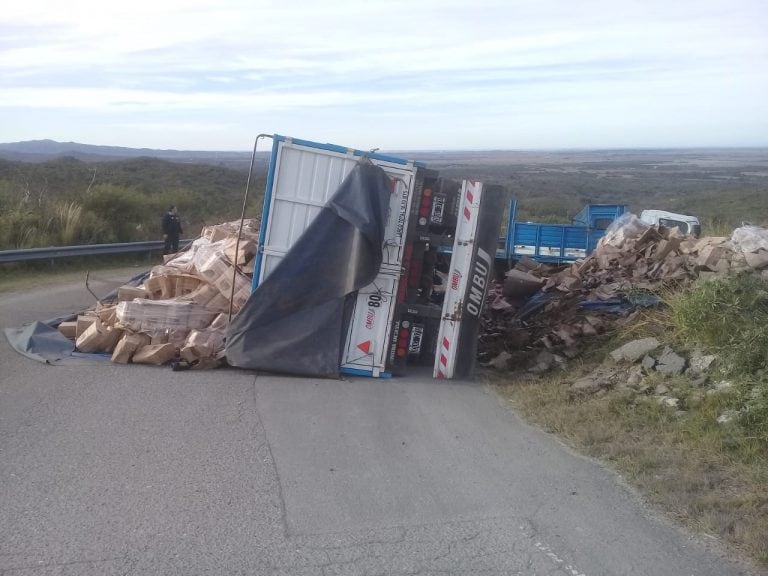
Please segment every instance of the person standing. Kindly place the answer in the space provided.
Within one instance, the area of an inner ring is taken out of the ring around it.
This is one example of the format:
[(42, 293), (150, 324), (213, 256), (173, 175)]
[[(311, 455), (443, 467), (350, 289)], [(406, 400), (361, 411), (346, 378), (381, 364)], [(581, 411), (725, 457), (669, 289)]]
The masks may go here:
[(165, 242), (164, 247), (164, 254), (172, 254), (178, 252), (180, 235), (182, 234), (182, 227), (176, 206), (172, 205), (164, 215), (162, 221), (162, 225), (163, 237)]

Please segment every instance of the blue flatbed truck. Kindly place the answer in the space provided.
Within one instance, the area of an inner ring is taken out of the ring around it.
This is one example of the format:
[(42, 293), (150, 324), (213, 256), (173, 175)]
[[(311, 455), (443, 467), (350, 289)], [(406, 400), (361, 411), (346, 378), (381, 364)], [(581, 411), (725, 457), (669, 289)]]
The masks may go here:
[(599, 240), (613, 221), (627, 211), (627, 206), (608, 204), (588, 204), (573, 218), (571, 225), (527, 222), (519, 222), (516, 217), (517, 207), (517, 200), (511, 200), (509, 208), (507, 234), (501, 238), (496, 256), (496, 260), (517, 260), (524, 256), (543, 262), (558, 263), (568, 263), (586, 257), (595, 249)]

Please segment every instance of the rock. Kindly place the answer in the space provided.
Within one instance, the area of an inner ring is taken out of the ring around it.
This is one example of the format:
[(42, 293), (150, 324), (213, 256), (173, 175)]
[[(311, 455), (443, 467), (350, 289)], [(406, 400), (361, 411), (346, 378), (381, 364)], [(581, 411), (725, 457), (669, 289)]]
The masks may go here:
[(536, 356), (533, 367), (529, 368), (529, 372), (536, 373), (542, 373), (551, 369), (557, 361), (556, 356), (547, 350), (543, 350)]
[(647, 394), (652, 388), (652, 386), (644, 379), (638, 386), (637, 391), (642, 394)]
[(716, 359), (716, 355), (705, 355), (699, 350), (695, 350), (691, 355), (689, 362), (689, 369), (692, 374), (699, 375), (707, 371), (711, 365)]
[(520, 297), (529, 297), (540, 289), (544, 283), (544, 280), (531, 274), (518, 270), (513, 269), (506, 272), (503, 287), (503, 292), (504, 296), (513, 298)]
[(657, 402), (661, 405), (668, 407), (675, 408), (679, 407), (680, 400), (676, 398), (661, 395), (657, 395), (655, 398)]
[(639, 386), (643, 379), (642, 366), (633, 366), (630, 370), (626, 381), (626, 385), (634, 388)]
[(718, 416), (717, 421), (717, 423), (722, 425), (727, 424), (733, 420), (736, 414), (732, 411), (728, 411)]
[(716, 389), (719, 391), (723, 391), (728, 390), (733, 388), (733, 383), (729, 381), (725, 380), (721, 381), (716, 384)]
[(602, 366), (597, 368), (589, 374), (575, 381), (570, 387), (567, 393), (569, 399), (596, 394), (600, 391), (610, 389), (615, 385), (618, 375), (618, 370), (608, 367)]
[(677, 354), (670, 347), (665, 347), (662, 355), (658, 358), (658, 362), (655, 368), (658, 372), (668, 376), (674, 376), (682, 374), (686, 363), (685, 359)]
[(702, 374), (702, 375), (692, 378), (690, 384), (694, 387), (701, 387), (705, 385), (706, 384), (708, 380), (708, 376)]
[(663, 384), (661, 384), (655, 387), (655, 394), (660, 395), (667, 394), (665, 393), (669, 392), (669, 388)]
[(610, 355), (616, 362), (625, 361), (633, 363), (642, 358), (649, 353), (660, 346), (660, 342), (655, 337), (649, 337), (632, 341), (611, 352)]
[(648, 372), (649, 372), (654, 368), (656, 364), (656, 360), (651, 356), (647, 355), (643, 358), (642, 363), (642, 368), (643, 368)]
[(497, 356), (487, 363), (487, 366), (493, 367), (494, 369), (501, 370), (507, 370), (509, 367), (509, 361), (512, 357), (512, 355), (505, 351), (501, 351)]
[(564, 356), (560, 356), (560, 355), (555, 354), (553, 355), (555, 364), (561, 369), (564, 370), (567, 368), (567, 360)]

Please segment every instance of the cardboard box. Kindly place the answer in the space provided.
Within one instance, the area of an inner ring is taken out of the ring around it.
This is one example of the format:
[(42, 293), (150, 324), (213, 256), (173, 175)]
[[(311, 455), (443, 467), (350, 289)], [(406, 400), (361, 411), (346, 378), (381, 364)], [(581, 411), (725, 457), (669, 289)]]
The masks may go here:
[(187, 275), (178, 275), (174, 277), (175, 279), (175, 296), (178, 297), (190, 294), (196, 290), (201, 285), (201, 280), (195, 276)]
[(208, 239), (212, 243), (218, 242), (227, 238), (233, 233), (227, 225), (215, 225), (213, 226), (207, 226), (203, 228), (201, 235), (202, 237)]
[(188, 296), (192, 301), (201, 306), (205, 306), (215, 297), (219, 294), (218, 290), (215, 287), (208, 284), (203, 284)]
[[(228, 273), (215, 280), (214, 285), (219, 291), (228, 301), (232, 295), (233, 275), (234, 268), (230, 268)], [(238, 272), (234, 276), (235, 291), (234, 289), (235, 294), (240, 293), (240, 294), (245, 293), (250, 294), (251, 284), (245, 276)]]
[(214, 357), (214, 351), (209, 347), (202, 345), (186, 345), (180, 351), (180, 355), (181, 359), (191, 364), (195, 363), (204, 358), (210, 358)]
[(87, 353), (102, 352), (112, 352), (120, 338), (122, 334), (122, 330), (104, 325), (97, 317), (94, 322), (76, 339), (76, 347), (78, 351)]
[(718, 263), (725, 255), (725, 251), (723, 248), (713, 245), (707, 245), (699, 251), (699, 255), (697, 259), (697, 265), (708, 269), (714, 271)]
[(155, 345), (160, 344), (164, 344), (169, 342), (169, 335), (168, 331), (163, 330), (161, 331), (157, 331), (150, 333), (150, 344)]
[(76, 339), (98, 318), (94, 315), (78, 315), (76, 322)]
[(142, 299), (149, 298), (149, 294), (144, 288), (127, 285), (125, 285), (118, 288), (118, 301), (130, 301), (138, 298)]
[(120, 363), (124, 364), (129, 362), (137, 350), (150, 344), (150, 338), (147, 334), (131, 333), (124, 333), (115, 347), (111, 360), (116, 363)]
[(212, 284), (221, 277), (232, 274), (232, 268), (225, 258), (222, 252), (215, 252), (208, 257), (203, 263), (198, 266), (198, 270), (205, 280)]
[(167, 293), (168, 289), (166, 285), (167, 281), (166, 276), (156, 276), (145, 280), (143, 287), (148, 294), (150, 299), (157, 300), (163, 299), (163, 294)]
[(159, 301), (147, 300), (136, 300), (131, 302), (120, 302), (117, 307), (117, 318), (122, 326), (135, 332), (145, 332), (150, 333), (160, 330), (179, 330), (200, 329), (209, 326), (216, 314), (209, 310), (190, 301), (182, 300), (163, 300)]
[[(226, 241), (224, 248), (224, 254), (230, 262), (241, 266), (245, 264), (255, 256), (257, 246), (254, 241), (245, 239), (240, 239), (239, 246), (237, 244), (237, 238), (233, 237)], [(235, 251), (237, 247), (237, 256), (236, 258)]]
[(114, 326), (117, 320), (116, 313), (116, 305), (104, 306), (99, 305), (96, 309), (96, 314), (100, 321), (104, 324), (108, 326)]
[(224, 348), (224, 340), (225, 336), (224, 331), (207, 329), (209, 330), (191, 330), (186, 340), (186, 346), (202, 346), (206, 348), (209, 348), (213, 351), (217, 351)]
[(77, 321), (71, 321), (69, 322), (61, 322), (58, 327), (58, 331), (63, 335), (69, 339), (75, 340), (77, 336)]
[(218, 292), (205, 306), (205, 308), (211, 311), (218, 313), (228, 313), (230, 306), (229, 300), (225, 296)]
[(176, 348), (173, 344), (167, 343), (168, 344), (150, 345), (144, 346), (135, 353), (132, 360), (134, 364), (142, 364), (161, 365), (167, 363), (175, 357), (176, 352)]

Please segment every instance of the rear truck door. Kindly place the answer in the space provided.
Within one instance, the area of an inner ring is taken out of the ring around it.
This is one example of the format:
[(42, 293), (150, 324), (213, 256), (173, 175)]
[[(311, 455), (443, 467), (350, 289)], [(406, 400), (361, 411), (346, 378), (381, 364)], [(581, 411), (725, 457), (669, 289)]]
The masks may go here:
[(480, 325), (480, 317), (494, 272), (494, 262), (501, 220), (507, 198), (506, 190), (500, 186), (484, 184), (480, 182), (465, 180), (462, 184), (457, 224), (448, 279), (437, 341), (433, 374), (437, 378), (472, 378), (477, 346), (477, 337)]
[(365, 156), (385, 171), (391, 180), (393, 193), (391, 197), (389, 215), (385, 230), (382, 265), (379, 274), (373, 283), (359, 291), (355, 299), (341, 363), (341, 372), (379, 377), (388, 375), (385, 371), (385, 357), (403, 258), (404, 240), (418, 168), (414, 163), (398, 158), (355, 150), (329, 144), (322, 144), (275, 135), (268, 173), (260, 232), (259, 247), (255, 265), (253, 286), (254, 290), (271, 272), (317, 215), (361, 157)]

